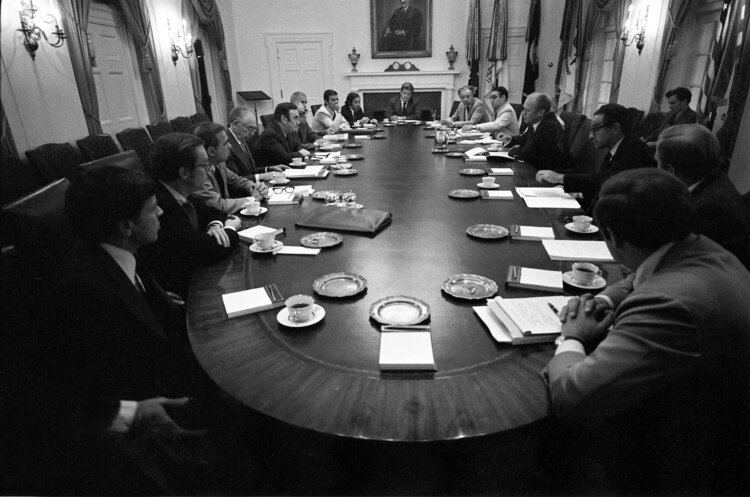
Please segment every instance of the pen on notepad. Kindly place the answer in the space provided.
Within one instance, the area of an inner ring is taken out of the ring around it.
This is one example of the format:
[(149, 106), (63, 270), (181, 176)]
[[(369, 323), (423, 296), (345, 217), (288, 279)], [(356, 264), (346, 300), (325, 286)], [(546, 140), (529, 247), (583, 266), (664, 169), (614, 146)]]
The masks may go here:
[(560, 313), (558, 309), (550, 302), (548, 302), (548, 305), (553, 312), (554, 312), (556, 316), (559, 316)]

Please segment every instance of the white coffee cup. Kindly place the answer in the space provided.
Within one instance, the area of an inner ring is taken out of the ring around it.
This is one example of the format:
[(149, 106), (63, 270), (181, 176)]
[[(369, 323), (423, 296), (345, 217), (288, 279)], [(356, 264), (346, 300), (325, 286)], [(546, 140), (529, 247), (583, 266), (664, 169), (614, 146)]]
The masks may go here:
[(301, 165), (303, 162), (302, 158), (300, 157), (294, 157), (292, 160), (293, 164), (297, 165)]
[(575, 229), (579, 231), (589, 231), (591, 224), (593, 220), (591, 217), (584, 215), (580, 215), (572, 217)]
[(311, 296), (299, 294), (290, 297), (284, 302), (289, 313), (289, 320), (295, 322), (302, 322), (309, 321), (312, 317), (313, 312), (314, 300)]
[(586, 286), (589, 286), (593, 284), (595, 280), (601, 276), (602, 272), (600, 268), (594, 264), (585, 262), (577, 262), (572, 264), (573, 275), (572, 276), (576, 283)]
[(256, 235), (253, 239), (257, 245), (259, 249), (264, 250), (270, 250), (274, 247), (275, 241), (275, 233), (261, 233)]
[(260, 210), (260, 202), (254, 200), (245, 203), (244, 206), (246, 213), (252, 215), (257, 215)]
[(495, 185), (495, 178), (492, 176), (486, 176), (482, 178), (482, 185), (485, 187), (491, 187)]

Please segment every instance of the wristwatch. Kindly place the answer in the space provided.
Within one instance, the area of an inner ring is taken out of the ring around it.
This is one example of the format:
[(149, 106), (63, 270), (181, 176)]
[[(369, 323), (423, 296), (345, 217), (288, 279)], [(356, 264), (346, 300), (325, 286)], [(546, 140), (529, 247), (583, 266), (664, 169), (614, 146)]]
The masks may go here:
[(585, 349), (585, 345), (582, 340), (576, 337), (560, 335), (555, 341), (555, 345), (558, 346), (567, 340), (574, 340), (579, 342)]

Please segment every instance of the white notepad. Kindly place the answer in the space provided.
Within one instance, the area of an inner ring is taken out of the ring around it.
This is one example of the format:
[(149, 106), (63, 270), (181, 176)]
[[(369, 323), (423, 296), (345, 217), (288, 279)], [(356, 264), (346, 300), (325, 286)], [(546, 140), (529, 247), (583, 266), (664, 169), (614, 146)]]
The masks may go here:
[(490, 190), (486, 192), (486, 196), (490, 199), (513, 199), (513, 195), (512, 191), (508, 190)]
[(274, 228), (261, 225), (257, 225), (238, 232), (238, 235), (241, 240), (251, 243), (254, 243), (254, 237), (261, 233), (271, 233), (280, 234), (285, 230), (282, 228)]
[(554, 230), (550, 227), (543, 227), (519, 225), (517, 231), (511, 230), (511, 235), (514, 239), (525, 240), (534, 240), (555, 239)]
[[(514, 172), (512, 168), (490, 168), (489, 170), (489, 174), (493, 176), (513, 176)], [(490, 154), (493, 155), (493, 153)]]
[(311, 255), (313, 256), (319, 254), (321, 250), (320, 248), (312, 248), (297, 246), (290, 246), (286, 245), (280, 249), (276, 254), (297, 255)]
[(549, 256), (553, 260), (593, 261), (609, 262), (614, 260), (605, 242), (601, 241), (585, 241), (563, 240), (542, 240), (542, 243)]
[(390, 331), (381, 333), (379, 362), (381, 370), (421, 370), (432, 371), (436, 370), (431, 340), (431, 335), (429, 331)]

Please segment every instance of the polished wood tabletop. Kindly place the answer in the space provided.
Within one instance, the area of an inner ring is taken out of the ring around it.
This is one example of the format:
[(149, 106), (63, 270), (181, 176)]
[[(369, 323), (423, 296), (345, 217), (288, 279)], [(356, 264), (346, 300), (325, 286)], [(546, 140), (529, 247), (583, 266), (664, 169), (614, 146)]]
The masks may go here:
[[(478, 164), (430, 152), (434, 144), (422, 126), (410, 125), (384, 129), (384, 140), (355, 140), (364, 147), (342, 151), (364, 154), (365, 159), (351, 162), (359, 174), (293, 182), (324, 190), (355, 191), (364, 207), (392, 212), (392, 223), (374, 237), (345, 233), (343, 243), (312, 256), (254, 254), (242, 244), (231, 257), (194, 275), (187, 306), (189, 336), (196, 356), (207, 373), (225, 392), (252, 409), (290, 425), (322, 433), (360, 439), (388, 441), (440, 441), (495, 434), (529, 425), (548, 417), (550, 406), (540, 372), (553, 353), (553, 344), (512, 346), (496, 343), (471, 307), (485, 302), (459, 300), (440, 291), (443, 281), (451, 275), (466, 273), (482, 275), (497, 282), (503, 297), (540, 296), (539, 292), (504, 287), (509, 264), (548, 269), (569, 270), (570, 263), (550, 260), (540, 242), (504, 239), (487, 241), (469, 237), (465, 229), (474, 224), (553, 226), (558, 238), (572, 238), (562, 226), (576, 211), (528, 209), (515, 192), (513, 201), (450, 198), (447, 192), (459, 188), (476, 189), (482, 177), (461, 175), (458, 170)], [(378, 365), (380, 325), (369, 317), (369, 308), (377, 299), (395, 295), (412, 296), (429, 304), (431, 311), (429, 321), (437, 371), (433, 373), (381, 373)], [(228, 320), (222, 306), (221, 294), (276, 283), (285, 296), (311, 294), (327, 313), (320, 323), (304, 328), (288, 328), (277, 323), (277, 309)], [(299, 206), (270, 206), (268, 214), (244, 220), (247, 227), (257, 224), (287, 229), (279, 239), (286, 245), (298, 246), (301, 237), (321, 230), (296, 227), (295, 223), (324, 203), (307, 196)], [(334, 272), (356, 273), (367, 279), (367, 291), (352, 298), (334, 299), (313, 294), (312, 283), (317, 277)], [(535, 170), (527, 164), (511, 163), (516, 175), (496, 177), (503, 190), (533, 184)], [(602, 265), (609, 283), (621, 276), (615, 263)]]

